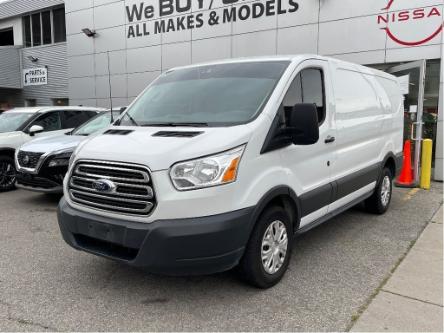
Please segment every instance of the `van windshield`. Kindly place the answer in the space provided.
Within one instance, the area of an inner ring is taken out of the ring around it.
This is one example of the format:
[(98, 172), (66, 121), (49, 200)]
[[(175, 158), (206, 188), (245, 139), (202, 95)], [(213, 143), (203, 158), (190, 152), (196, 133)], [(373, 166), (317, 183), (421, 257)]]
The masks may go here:
[(30, 113), (12, 112), (5, 112), (0, 115), (0, 133), (3, 133), (17, 131), (33, 114), (34, 113)]
[(242, 124), (250, 121), (256, 117), (261, 111), (289, 63), (288, 61), (268, 61), (264, 62), (249, 62), (211, 65), (173, 70), (163, 74), (141, 95), (122, 118), (120, 125), (153, 126), (222, 126)]

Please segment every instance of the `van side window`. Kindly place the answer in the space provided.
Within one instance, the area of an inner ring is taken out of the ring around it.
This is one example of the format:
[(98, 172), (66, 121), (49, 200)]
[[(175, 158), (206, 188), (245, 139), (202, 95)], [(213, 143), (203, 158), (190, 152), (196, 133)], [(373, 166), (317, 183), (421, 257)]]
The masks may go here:
[(300, 103), (311, 103), (315, 104), (318, 110), (318, 120), (320, 125), (324, 121), (326, 113), (325, 110), (325, 97), (324, 90), (323, 73), (321, 69), (313, 68), (309, 68), (303, 70), (296, 76), (283, 100), (283, 105), (286, 115), (290, 112), (294, 105)]

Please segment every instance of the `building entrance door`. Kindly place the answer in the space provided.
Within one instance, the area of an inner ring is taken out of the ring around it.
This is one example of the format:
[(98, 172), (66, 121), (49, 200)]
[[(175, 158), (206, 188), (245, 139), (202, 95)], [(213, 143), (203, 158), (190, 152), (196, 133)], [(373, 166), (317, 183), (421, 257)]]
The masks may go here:
[(404, 120), (404, 140), (408, 139), (412, 140), (412, 155), (414, 156), (413, 171), (415, 184), (419, 182), (419, 174), (421, 151), (421, 146), (423, 130), (423, 117), (424, 95), (424, 88), (426, 65), (426, 60), (421, 60), (412, 62), (392, 67), (386, 71), (400, 78), (401, 83), (405, 99), (404, 104)]

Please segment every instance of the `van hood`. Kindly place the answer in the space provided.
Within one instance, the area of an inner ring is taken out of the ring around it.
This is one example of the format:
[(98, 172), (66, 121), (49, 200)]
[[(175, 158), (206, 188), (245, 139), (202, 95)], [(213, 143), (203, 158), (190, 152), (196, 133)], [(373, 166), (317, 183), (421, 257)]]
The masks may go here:
[(68, 135), (57, 135), (53, 136), (38, 138), (24, 144), (19, 150), (30, 152), (47, 153), (51, 153), (56, 151), (67, 150), (73, 150), (77, 147), (79, 143), (87, 138), (86, 136)]
[[(82, 145), (76, 153), (76, 159), (100, 160), (142, 164), (148, 167), (153, 171), (166, 170), (177, 162), (214, 154), (237, 147), (248, 142), (251, 136), (251, 129), (248, 124), (239, 126), (225, 127), (193, 128), (187, 127), (111, 127), (107, 130), (126, 130), (132, 132), (125, 134), (119, 133), (98, 135), (92, 138)], [(194, 132), (196, 136), (190, 137), (180, 136), (184, 132)], [(159, 136), (159, 132), (171, 132), (164, 133)], [(176, 131), (179, 135), (175, 136)]]

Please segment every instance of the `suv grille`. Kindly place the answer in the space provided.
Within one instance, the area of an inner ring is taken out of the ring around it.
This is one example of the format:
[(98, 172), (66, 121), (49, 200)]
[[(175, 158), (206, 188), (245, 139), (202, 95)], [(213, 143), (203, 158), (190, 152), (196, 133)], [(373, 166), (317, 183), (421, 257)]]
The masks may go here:
[(24, 151), (19, 151), (18, 155), (17, 156), (18, 162), (21, 167), (26, 168), (35, 169), (37, 166), (40, 159), (43, 154), (43, 153), (28, 152)]
[[(152, 210), (155, 205), (155, 199), (150, 176), (148, 169), (142, 166), (115, 162), (89, 161), (79, 161), (75, 166), (71, 174), (68, 187), (71, 200), (79, 204), (108, 211), (137, 215), (148, 215)], [(105, 182), (105, 188), (98, 186), (103, 184)]]

